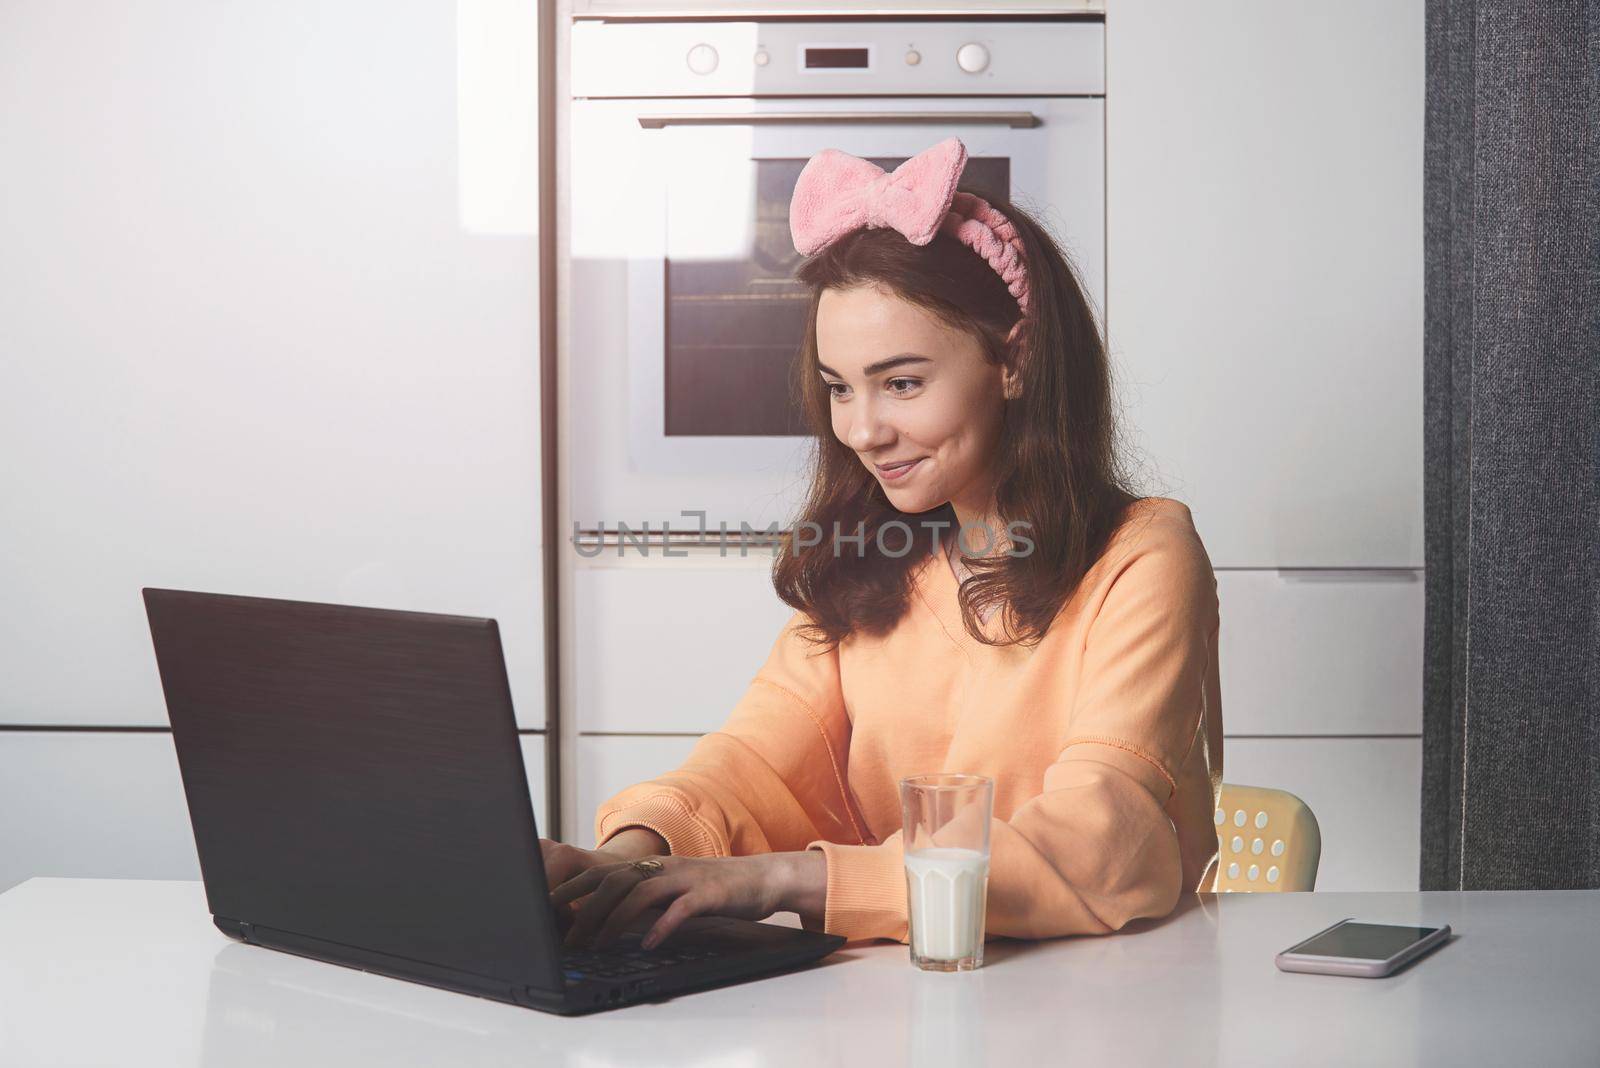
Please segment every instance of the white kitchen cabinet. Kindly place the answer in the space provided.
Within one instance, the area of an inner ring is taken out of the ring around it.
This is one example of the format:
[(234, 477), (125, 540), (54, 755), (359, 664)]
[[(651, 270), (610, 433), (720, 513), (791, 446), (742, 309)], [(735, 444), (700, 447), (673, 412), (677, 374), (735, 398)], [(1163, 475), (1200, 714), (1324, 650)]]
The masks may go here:
[(680, 766), (698, 742), (701, 735), (579, 736), (576, 747), (577, 809), (570, 820), (566, 841), (584, 848), (595, 847), (595, 814), (600, 804), (631, 785), (657, 777)]
[[(34, 876), (124, 878), (199, 879), (200, 872), (175, 750), (168, 732), (0, 731), (0, 887), (0, 891)], [(536, 817), (542, 830), (545, 810), (544, 736), (523, 734), (521, 740)]]
[(1423, 547), (1422, 439), (1424, 14), (1422, 0), (1358, 0), (1333, 6), (1246, 0), (1221, 8), (1173, 0), (1115, 4), (1107, 12), (1107, 329), (1125, 414), (1155, 492), (1189, 501), (1216, 566), (1422, 567)]
[(574, 570), (572, 647), (574, 664), (571, 686), (578, 731), (703, 733), (721, 727), (763, 664), (793, 611), (776, 596), (770, 579), (771, 551), (759, 549), (747, 559), (716, 557), (656, 559), (659, 549), (652, 548), (652, 558), (620, 566), (583, 566)]
[(1315, 814), (1323, 842), (1316, 891), (1416, 891), (1419, 886), (1421, 767), (1421, 738), (1229, 738), (1224, 741), (1224, 782), (1286, 790), (1301, 798)]
[(518, 220), (538, 205), (532, 5), (292, 1), (275, 5), (113, 4), (89, 17), (65, 4), (7, 5), (0, 34), (0, 145), (4, 146), (7, 209), (0, 249), (0, 456), (4, 573), (0, 582), (0, 722), (21, 725), (168, 725), (140, 594), (142, 585), (497, 617), (521, 725), (543, 730), (538, 237)]
[(1217, 576), (1221, 618), (1219, 646), (1224, 728), (1227, 733), (1268, 735), (1421, 734), (1424, 592), (1423, 571), (1218, 571)]

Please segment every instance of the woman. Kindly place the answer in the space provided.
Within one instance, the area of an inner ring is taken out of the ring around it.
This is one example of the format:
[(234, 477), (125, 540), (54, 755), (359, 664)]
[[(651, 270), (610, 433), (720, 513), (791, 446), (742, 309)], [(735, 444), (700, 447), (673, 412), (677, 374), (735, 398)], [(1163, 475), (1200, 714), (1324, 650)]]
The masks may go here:
[(647, 908), (665, 908), (644, 939), (652, 947), (698, 912), (756, 919), (795, 910), (806, 928), (858, 938), (908, 939), (898, 779), (939, 770), (985, 774), (995, 781), (986, 937), (1034, 938), (1117, 931), (1133, 918), (1166, 916), (1183, 893), (1211, 887), (1217, 848), (1213, 819), (1222, 767), (1216, 580), (1185, 505), (1129, 493), (1115, 453), (1109, 365), (1086, 297), (1051, 235), (1014, 205), (956, 190), (966, 150), (952, 137), (885, 174), (869, 162), (830, 149), (807, 162), (791, 203), (791, 225), (812, 299), (796, 382), (817, 441), (809, 499), (773, 566), (775, 589), (796, 610), (724, 728), (703, 737), (681, 768), (615, 795), (596, 812), (596, 851), (542, 841), (556, 905), (578, 902), (567, 944), (605, 945)]

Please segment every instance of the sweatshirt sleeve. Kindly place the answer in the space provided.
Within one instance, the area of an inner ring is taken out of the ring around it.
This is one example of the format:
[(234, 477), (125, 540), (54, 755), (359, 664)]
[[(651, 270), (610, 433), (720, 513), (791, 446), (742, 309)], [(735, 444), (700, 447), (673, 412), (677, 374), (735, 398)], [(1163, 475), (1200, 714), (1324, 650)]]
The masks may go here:
[[(1113, 932), (1137, 917), (1163, 917), (1175, 906), (1183, 890), (1178, 835), (1164, 807), (1176, 788), (1176, 776), (1203, 726), (1208, 645), (1215, 637), (1217, 608), (1215, 575), (1198, 539), (1175, 530), (1133, 550), (1120, 564), (1087, 633), (1078, 689), (1070, 703), (1066, 744), (1045, 772), (1042, 792), (1018, 808), (1008, 820), (993, 819), (985, 935), (1032, 939)], [(909, 942), (902, 830), (878, 844), (854, 846), (814, 840), (807, 848), (821, 849), (829, 858), (825, 930), (851, 939), (888, 938)]]
[(621, 791), (600, 805), (594, 818), (597, 848), (628, 827), (648, 827), (663, 836), (672, 855), (733, 856), (800, 850), (819, 835), (863, 843), (862, 822), (847, 789), (846, 770), (851, 726), (843, 701), (837, 646), (820, 652), (796, 632), (807, 617), (797, 610), (784, 627), (765, 661), (723, 727), (703, 736), (679, 768)]

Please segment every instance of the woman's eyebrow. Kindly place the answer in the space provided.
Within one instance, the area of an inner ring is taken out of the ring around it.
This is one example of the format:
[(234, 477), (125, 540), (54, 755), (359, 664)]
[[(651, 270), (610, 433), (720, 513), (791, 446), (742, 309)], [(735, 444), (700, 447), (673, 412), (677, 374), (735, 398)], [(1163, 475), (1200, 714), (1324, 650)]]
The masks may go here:
[[(923, 362), (932, 362), (931, 358), (913, 353), (902, 353), (870, 364), (864, 370), (865, 376), (870, 378), (887, 370), (907, 364)], [(817, 366), (819, 370), (835, 377), (843, 377), (837, 372), (819, 362)]]

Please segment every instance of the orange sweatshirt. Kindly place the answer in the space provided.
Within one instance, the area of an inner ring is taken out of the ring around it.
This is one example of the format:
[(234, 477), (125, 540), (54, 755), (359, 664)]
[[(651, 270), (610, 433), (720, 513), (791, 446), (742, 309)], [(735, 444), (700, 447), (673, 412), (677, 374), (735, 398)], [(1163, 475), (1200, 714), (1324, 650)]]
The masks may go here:
[[(995, 780), (986, 937), (1040, 938), (1117, 930), (1133, 918), (1165, 916), (1185, 892), (1210, 889), (1218, 850), (1213, 818), (1222, 775), (1222, 723), (1217, 651), (1219, 608), (1211, 563), (1184, 503), (1152, 497), (1135, 503), (1043, 639), (1035, 648), (984, 646), (964, 631), (950, 559), (936, 552), (918, 567), (909, 611), (879, 639), (852, 635), (822, 654), (793, 632), (804, 613), (795, 612), (723, 728), (703, 736), (680, 768), (621, 791), (596, 810), (596, 841), (601, 845), (625, 828), (643, 825), (664, 836), (673, 855), (720, 856), (817, 849), (827, 856), (825, 931), (853, 938), (909, 939), (898, 780), (936, 770), (983, 774)], [(991, 636), (1000, 634), (998, 611), (985, 623)]]

